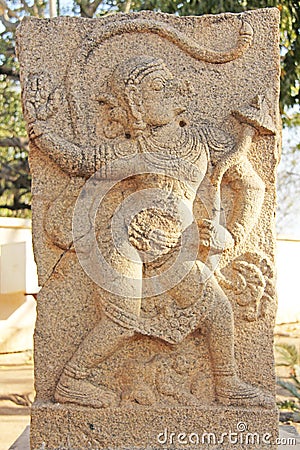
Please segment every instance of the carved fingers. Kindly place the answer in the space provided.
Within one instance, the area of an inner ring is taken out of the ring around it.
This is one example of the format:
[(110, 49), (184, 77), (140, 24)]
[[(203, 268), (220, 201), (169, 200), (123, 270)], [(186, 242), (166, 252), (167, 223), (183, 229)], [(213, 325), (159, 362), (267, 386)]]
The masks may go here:
[(28, 135), (31, 140), (33, 140), (42, 135), (44, 132), (45, 131), (42, 123), (38, 121), (34, 122), (32, 122), (28, 124), (27, 131)]
[(232, 236), (227, 229), (218, 223), (207, 219), (205, 219), (198, 222), (198, 226), (200, 235), (200, 247), (210, 248), (219, 253), (220, 252), (233, 246), (234, 244), (234, 240)]
[(251, 138), (255, 133), (262, 135), (276, 135), (276, 127), (273, 119), (270, 114), (270, 108), (267, 100), (265, 95), (261, 95), (257, 94), (249, 103), (249, 104), (239, 109), (232, 112), (235, 118), (243, 125), (244, 129), (244, 133), (251, 134)]
[(61, 94), (59, 89), (55, 86), (54, 86), (50, 76), (43, 73), (41, 74), (35, 74), (29, 77), (24, 90), (24, 112), (28, 123), (30, 124), (37, 121), (45, 121), (55, 114), (59, 107), (61, 99)]

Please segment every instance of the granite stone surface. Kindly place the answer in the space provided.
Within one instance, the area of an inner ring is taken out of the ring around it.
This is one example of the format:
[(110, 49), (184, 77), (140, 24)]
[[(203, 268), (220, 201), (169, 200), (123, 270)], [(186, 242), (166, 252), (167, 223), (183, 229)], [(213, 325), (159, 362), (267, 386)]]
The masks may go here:
[(58, 18), (52, 20), (24, 19), (18, 31), (18, 44), (24, 113), (30, 138), (30, 165), (32, 174), (34, 251), (39, 273), (38, 315), (35, 332), (35, 371), (36, 399), (32, 412), (31, 449), (151, 449), (200, 448), (253, 449), (276, 448), (277, 426), (273, 348), (273, 331), (276, 309), (274, 262), (275, 173), (280, 154), (279, 75), (279, 11), (271, 8), (236, 14), (181, 17), (149, 12), (108, 16), (100, 19)]

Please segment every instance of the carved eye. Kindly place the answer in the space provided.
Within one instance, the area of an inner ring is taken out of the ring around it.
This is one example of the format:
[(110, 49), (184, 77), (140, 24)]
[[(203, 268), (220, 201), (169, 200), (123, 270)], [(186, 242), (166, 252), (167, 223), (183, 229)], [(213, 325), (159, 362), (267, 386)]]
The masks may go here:
[(152, 89), (156, 91), (160, 91), (164, 89), (165, 85), (165, 81), (160, 78), (154, 78), (156, 79), (152, 80), (151, 85)]

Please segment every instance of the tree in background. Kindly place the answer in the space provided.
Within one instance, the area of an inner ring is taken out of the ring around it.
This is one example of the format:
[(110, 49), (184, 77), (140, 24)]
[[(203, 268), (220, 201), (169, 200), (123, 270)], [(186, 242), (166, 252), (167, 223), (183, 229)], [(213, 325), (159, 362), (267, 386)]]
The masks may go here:
[(15, 33), (17, 26), (24, 15), (43, 17), (46, 4), (38, 0), (31, 5), (23, 1), (19, 2), (14, 0), (10, 2), (0, 0), (0, 115), (1, 119), (0, 126), (0, 172), (1, 176), (0, 187), (0, 216), (26, 217), (30, 216), (30, 192), (31, 180), (28, 163), (28, 144), (22, 112), (20, 97), (19, 70), (15, 52)]
[[(0, 197), (0, 215), (27, 216), (30, 212), (30, 176), (28, 166), (28, 144), (21, 112), (18, 67), (14, 49), (15, 43), (14, 39), (16, 27), (25, 15), (44, 17), (49, 4), (41, 0), (0, 0), (0, 104), (1, 108), (0, 143), (0, 170), (1, 174)], [(145, 9), (183, 15), (215, 14), (228, 11), (237, 12), (264, 7), (277, 7), (281, 12), (281, 61), (282, 65), (281, 82), (281, 94), (280, 105), (284, 126), (290, 130), (300, 125), (300, 81), (300, 0), (141, 0), (75, 0), (71, 3), (62, 4), (57, 0), (58, 15), (77, 15), (88, 18), (101, 16), (118, 12), (140, 11)], [(279, 176), (279, 196), (280, 202), (279, 217), (285, 217), (285, 225), (289, 213), (293, 217), (295, 197), (300, 191), (300, 181), (299, 166), (297, 162), (300, 144), (296, 142), (289, 144), (287, 139), (283, 153), (285, 162)]]
[(0, 215), (23, 217), (27, 217), (30, 210), (30, 176), (28, 164), (28, 142), (24, 125), (20, 101), (19, 89), (15, 82), (11, 80), (6, 76), (0, 75), (0, 114), (1, 118), (0, 127), (0, 170), (1, 174), (0, 189)]

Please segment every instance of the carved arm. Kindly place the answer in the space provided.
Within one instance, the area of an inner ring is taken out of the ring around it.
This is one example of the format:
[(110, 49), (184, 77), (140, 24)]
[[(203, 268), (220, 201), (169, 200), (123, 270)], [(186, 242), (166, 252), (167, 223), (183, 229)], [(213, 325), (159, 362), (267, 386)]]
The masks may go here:
[[(224, 249), (238, 245), (241, 241), (245, 233), (245, 226), (247, 219), (242, 217), (246, 214), (241, 204), (251, 200), (245, 193), (248, 192), (256, 191), (256, 188), (260, 189), (260, 179), (256, 174), (247, 158), (247, 154), (252, 144), (252, 139), (256, 132), (252, 126), (244, 124), (241, 136), (237, 144), (227, 153), (226, 157), (220, 160), (210, 175), (210, 179), (206, 185), (207, 190), (209, 193), (212, 214), (209, 219), (199, 220), (198, 225), (201, 237), (201, 246), (209, 248), (215, 252), (220, 254)], [(226, 224), (226, 228), (221, 224), (220, 215), (222, 210), (221, 199), (221, 184), (227, 181), (231, 183), (230, 173), (232, 174), (233, 180), (236, 184), (237, 188), (241, 195), (240, 200), (236, 199), (236, 206), (234, 209), (234, 218), (237, 220), (232, 220)], [(245, 203), (245, 207), (249, 209), (250, 206)], [(237, 187), (238, 182), (240, 183)]]
[(223, 182), (229, 183), (235, 194), (234, 203), (234, 210), (227, 224), (227, 227), (234, 239), (236, 245), (242, 245), (256, 223), (259, 217), (264, 198), (265, 186), (263, 182), (252, 166), (246, 155), (244, 155), (237, 164), (233, 166), (225, 173)]
[(69, 141), (48, 130), (43, 131), (39, 130), (37, 123), (33, 123), (29, 131), (29, 135), (34, 144), (65, 172), (73, 176), (78, 176), (88, 178), (97, 170), (97, 150), (95, 147), (88, 150)]
[(220, 189), (223, 182), (230, 183), (232, 188), (236, 193), (234, 210), (230, 221), (226, 226), (233, 236), (236, 246), (243, 243), (255, 224), (260, 214), (261, 208), (263, 202), (265, 185), (253, 168), (247, 156), (252, 144), (253, 138), (257, 132), (260, 135), (276, 135), (276, 128), (268, 111), (268, 103), (265, 97), (261, 95), (257, 95), (250, 104), (238, 110), (231, 112), (242, 125), (242, 133), (237, 144), (227, 156), (216, 165), (211, 177), (211, 183), (215, 190), (213, 201), (213, 209), (215, 212), (215, 216), (212, 221), (218, 223), (221, 207), (220, 203), (221, 199)]

